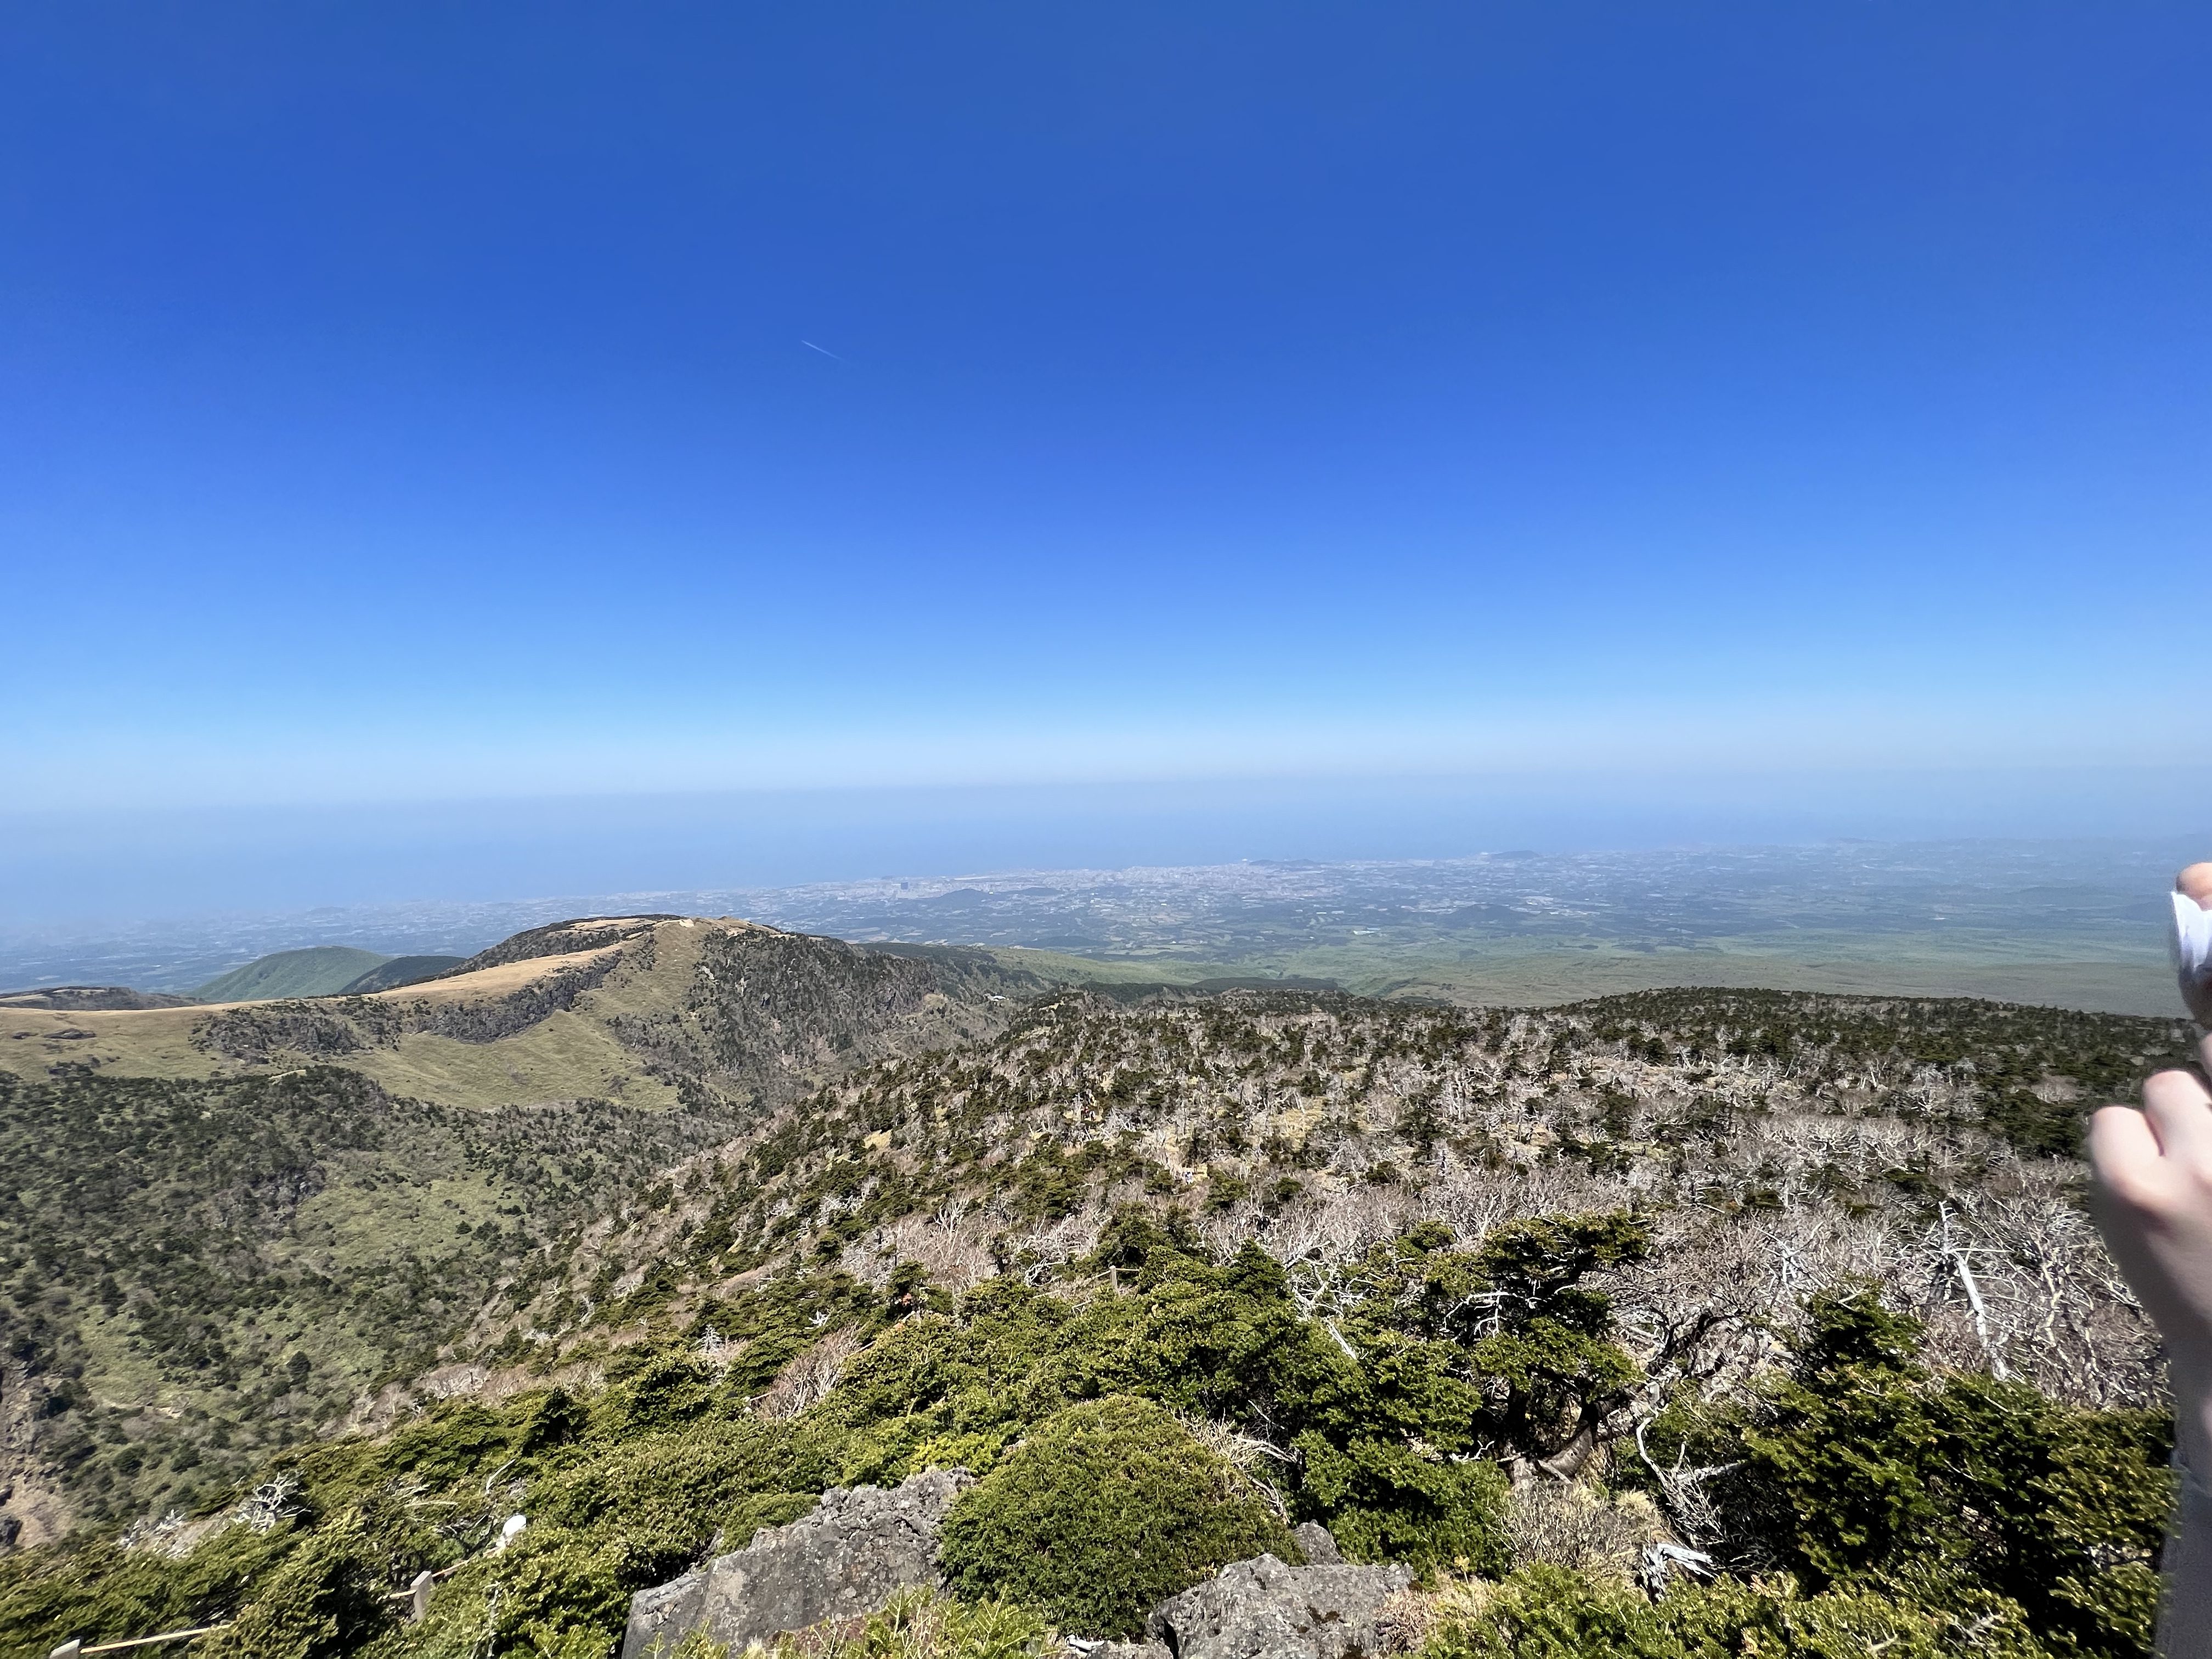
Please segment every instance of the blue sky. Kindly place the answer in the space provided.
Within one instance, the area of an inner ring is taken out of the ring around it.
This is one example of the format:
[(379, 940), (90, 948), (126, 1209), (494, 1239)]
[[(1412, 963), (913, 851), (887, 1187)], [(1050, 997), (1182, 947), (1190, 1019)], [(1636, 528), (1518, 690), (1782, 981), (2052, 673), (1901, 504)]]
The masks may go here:
[(379, 806), (465, 798), (1529, 773), (2085, 768), (2205, 763), (2203, 592), (2212, 512), (2212, 12), (2180, 4), (841, 5), (105, 5), (94, 0), (0, 19), (1, 775), (19, 815)]

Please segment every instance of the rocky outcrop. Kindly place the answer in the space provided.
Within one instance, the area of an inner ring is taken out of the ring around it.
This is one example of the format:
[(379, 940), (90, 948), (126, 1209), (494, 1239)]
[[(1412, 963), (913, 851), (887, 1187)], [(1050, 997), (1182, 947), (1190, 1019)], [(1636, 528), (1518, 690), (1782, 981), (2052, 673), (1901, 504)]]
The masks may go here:
[(946, 1509), (972, 1480), (963, 1470), (933, 1469), (914, 1476), (896, 1487), (833, 1488), (806, 1516), (783, 1527), (762, 1529), (745, 1549), (726, 1554), (665, 1584), (639, 1592), (634, 1597), (620, 1659), (669, 1654), (694, 1631), (734, 1650), (827, 1620), (868, 1614), (902, 1588), (939, 1582), (934, 1550)]
[[(1147, 1636), (1171, 1650), (1176, 1659), (1344, 1659), (1344, 1656), (1376, 1651), (1382, 1645), (1376, 1619), (1386, 1600), (1412, 1583), (1411, 1571), (1402, 1566), (1289, 1565), (1270, 1554), (1225, 1566), (1213, 1579), (1163, 1602), (1149, 1620)], [(1315, 1547), (1301, 1537), (1301, 1547), (1315, 1554)]]
[[(747, 1548), (720, 1556), (673, 1581), (634, 1595), (620, 1659), (663, 1659), (695, 1632), (734, 1650), (829, 1621), (862, 1618), (908, 1586), (942, 1584), (934, 1550), (945, 1512), (972, 1480), (963, 1470), (933, 1469), (892, 1488), (833, 1489), (799, 1522), (759, 1531)], [(1385, 1601), (1413, 1581), (1406, 1567), (1346, 1565), (1327, 1529), (1307, 1522), (1293, 1534), (1310, 1565), (1292, 1567), (1269, 1553), (1224, 1567), (1214, 1578), (1160, 1604), (1139, 1644), (1069, 1638), (1067, 1648), (1083, 1659), (1345, 1659), (1382, 1646), (1376, 1620)]]
[(71, 1012), (131, 1011), (195, 1006), (198, 998), (115, 987), (58, 986), (0, 994), (0, 1010), (46, 1010)]

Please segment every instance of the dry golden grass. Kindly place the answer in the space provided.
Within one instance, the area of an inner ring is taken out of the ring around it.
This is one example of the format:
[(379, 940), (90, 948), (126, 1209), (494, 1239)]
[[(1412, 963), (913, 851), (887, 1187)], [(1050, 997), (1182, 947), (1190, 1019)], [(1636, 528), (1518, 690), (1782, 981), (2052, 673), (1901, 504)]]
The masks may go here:
[(452, 977), (434, 980), (369, 994), (367, 1000), (403, 1005), (420, 1000), (444, 1003), (465, 1002), (508, 994), (550, 974), (595, 962), (623, 948), (618, 944), (588, 950), (506, 963)]
[[(635, 1063), (594, 1020), (568, 1014), (492, 1043), (473, 1044), (417, 1033), (402, 1038), (398, 1048), (349, 1056), (346, 1062), (399, 1092), (486, 1106), (596, 1093), (627, 1095), (635, 1104), (673, 1095), (636, 1074)], [(192, 1032), (212, 1014), (261, 1005), (231, 1003), (171, 1008), (81, 1012), (0, 1008), (0, 1071), (42, 1080), (58, 1063), (91, 1063), (112, 1074), (168, 1079), (200, 1078), (252, 1069), (193, 1047)], [(365, 1001), (402, 1006), (420, 1003), (445, 1006), (501, 999), (552, 975), (590, 965), (627, 947), (613, 945), (502, 964), (461, 975), (370, 994)], [(750, 927), (742, 921), (660, 923), (653, 928), (658, 965), (641, 976), (657, 982), (672, 972), (689, 977), (708, 933)], [(580, 1000), (583, 1006), (653, 1001), (652, 993), (626, 997), (612, 980)], [(636, 926), (636, 919), (608, 918), (590, 927)]]

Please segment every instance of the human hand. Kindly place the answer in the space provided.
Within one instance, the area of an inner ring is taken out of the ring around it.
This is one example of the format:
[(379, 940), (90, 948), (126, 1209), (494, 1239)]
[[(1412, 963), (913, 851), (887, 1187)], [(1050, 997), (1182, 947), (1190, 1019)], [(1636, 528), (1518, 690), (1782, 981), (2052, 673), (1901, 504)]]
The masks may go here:
[(2209, 1029), (2212, 1029), (2212, 863), (2191, 866), (2178, 879), (2173, 897), (2178, 967), (2182, 994), (2192, 1014)]
[[(2089, 1129), (2089, 1150), (2096, 1177), (2098, 1219), (2116, 1261), (2165, 1337), (2181, 1454), (2200, 1479), (2212, 1479), (2212, 1094), (2195, 1073), (2178, 1070), (2156, 1073), (2145, 1083), (2142, 1109), (2110, 1105), (2095, 1115)], [(2212, 909), (2212, 863), (2191, 866), (2179, 879), (2177, 890), (2198, 904)], [(2206, 981), (2194, 974), (2185, 939), (2181, 970), (2185, 996), (2199, 1019), (2208, 1018)], [(2212, 1037), (2199, 1049), (2203, 1063), (2212, 1070)]]

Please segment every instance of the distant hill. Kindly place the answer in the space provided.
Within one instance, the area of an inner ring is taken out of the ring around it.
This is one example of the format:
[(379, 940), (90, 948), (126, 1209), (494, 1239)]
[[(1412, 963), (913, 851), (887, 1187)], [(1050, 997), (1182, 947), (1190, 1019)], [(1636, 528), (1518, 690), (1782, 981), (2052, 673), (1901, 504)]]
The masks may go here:
[(343, 946), (321, 946), (274, 953), (259, 958), (198, 987), (194, 994), (204, 1002), (237, 1002), (326, 995), (339, 993), (368, 973), (393, 959), (375, 952)]
[(341, 988), (341, 994), (365, 994), (413, 984), (438, 976), (460, 966), (465, 958), (447, 955), (410, 955), (387, 959)]
[(54, 986), (0, 994), (0, 1009), (28, 1009), (81, 1012), (143, 1010), (192, 1006), (197, 998), (111, 986)]

